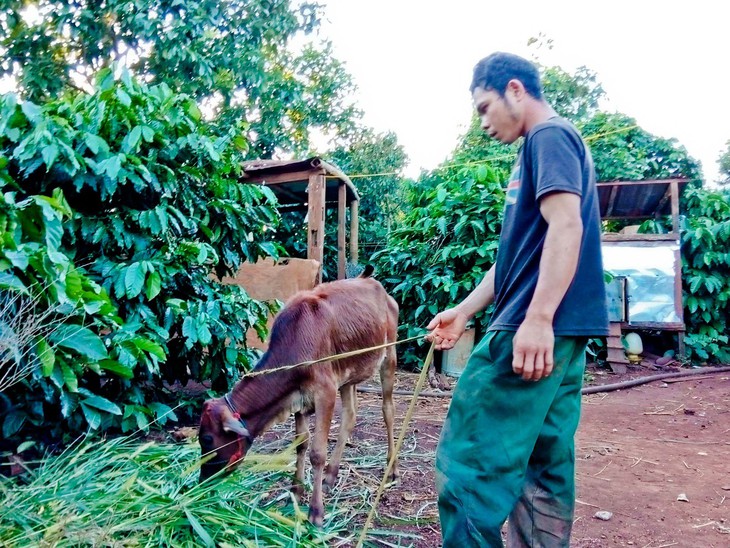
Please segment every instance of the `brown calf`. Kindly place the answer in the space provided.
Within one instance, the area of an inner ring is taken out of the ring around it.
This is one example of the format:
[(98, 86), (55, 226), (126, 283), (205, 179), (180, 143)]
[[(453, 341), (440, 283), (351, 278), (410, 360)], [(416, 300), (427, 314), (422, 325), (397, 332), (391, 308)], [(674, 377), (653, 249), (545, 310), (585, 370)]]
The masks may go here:
[[(199, 432), (199, 439), (203, 455), (215, 451), (216, 457), (201, 466), (201, 482), (225, 467), (229, 472), (243, 459), (253, 440), (273, 424), (284, 420), (294, 412), (296, 434), (299, 441), (293, 491), (298, 498), (303, 492), (304, 456), (309, 443), (308, 415), (315, 412), (315, 427), (310, 450), (310, 459), (313, 469), (313, 489), (309, 513), (309, 521), (321, 527), (323, 521), (322, 486), (331, 487), (335, 483), (343, 450), (355, 424), (357, 404), (355, 386), (370, 378), (379, 365), (383, 396), (382, 408), (388, 436), (388, 463), (394, 452), (392, 395), (396, 362), (395, 346), (346, 358), (242, 379), (227, 396), (206, 401), (203, 408)], [(296, 293), (277, 316), (272, 327), (269, 349), (254, 369), (260, 371), (317, 359), (396, 341), (398, 307), (379, 282), (368, 277), (373, 272), (370, 267), (360, 278), (321, 284), (312, 290)], [(328, 436), (338, 389), (342, 398), (342, 420), (338, 439), (325, 472)], [(397, 468), (394, 464), (390, 479), (397, 478)]]

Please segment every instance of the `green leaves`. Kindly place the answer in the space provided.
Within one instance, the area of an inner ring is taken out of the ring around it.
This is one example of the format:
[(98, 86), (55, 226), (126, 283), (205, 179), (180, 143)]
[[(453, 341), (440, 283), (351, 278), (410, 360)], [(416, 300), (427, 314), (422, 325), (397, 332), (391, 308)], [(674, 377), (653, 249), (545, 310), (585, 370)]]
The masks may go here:
[(111, 71), (101, 70), (97, 89), (22, 108), (11, 95), (0, 100), (0, 286), (28, 295), (47, 316), (47, 330), (33, 333), (26, 353), (34, 358), (25, 385), (15, 387), (12, 396), (21, 416), (3, 419), (15, 436), (36, 436), (40, 428), (46, 439), (91, 429), (148, 428), (157, 410), (164, 415), (169, 394), (155, 389), (163, 377), (168, 381), (209, 380), (225, 388), (250, 364), (254, 353), (245, 348), (247, 329), (265, 330), (268, 307), (250, 299), (238, 286), (223, 286), (213, 277), (234, 273), (242, 262), (281, 251), (271, 239), (280, 220), (270, 190), (240, 184), (243, 135), (234, 123), (220, 134), (196, 113), (194, 99), (173, 94), (168, 85), (147, 86), (124, 74), (117, 80)]
[(126, 268), (124, 279), (124, 285), (127, 298), (133, 298), (140, 294), (144, 285), (146, 269), (145, 264), (137, 262)]
[(76, 325), (62, 324), (52, 332), (49, 338), (55, 344), (77, 353), (91, 360), (101, 360), (108, 356), (107, 349), (99, 336), (87, 328)]
[(503, 201), (502, 181), (506, 180), (506, 173), (477, 166), (463, 169), (445, 169), (414, 185), (406, 195), (410, 209), (399, 228), (391, 233), (386, 249), (375, 254), (376, 270), (388, 274), (384, 283), (400, 305), (402, 322), (407, 325), (405, 337), (421, 333), (434, 314), (454, 304), (465, 297), (479, 282), (495, 260)]
[(122, 143), (122, 150), (127, 153), (133, 152), (137, 152), (139, 143), (142, 136), (142, 127), (136, 125), (132, 130), (124, 139)]
[(80, 401), (81, 405), (93, 408), (114, 415), (122, 415), (121, 409), (115, 404), (105, 398), (94, 394), (87, 390), (82, 389), (81, 392), (85, 396)]
[(686, 215), (682, 235), (682, 245), (685, 321), (687, 325), (686, 345), (692, 359), (725, 363), (730, 361), (730, 352), (727, 348), (727, 334), (730, 329), (730, 256), (730, 229), (730, 193), (726, 190), (715, 191), (689, 188), (684, 193), (682, 206)]

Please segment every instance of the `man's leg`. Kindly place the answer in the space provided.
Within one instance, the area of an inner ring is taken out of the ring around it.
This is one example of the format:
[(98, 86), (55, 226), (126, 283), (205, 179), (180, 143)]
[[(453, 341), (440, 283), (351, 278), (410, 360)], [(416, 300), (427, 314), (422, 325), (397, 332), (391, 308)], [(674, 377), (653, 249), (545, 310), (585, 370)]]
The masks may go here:
[(568, 363), (566, 373), (548, 413), (529, 462), (525, 483), (519, 500), (509, 517), (507, 545), (511, 548), (540, 547), (553, 548), (569, 546), (574, 510), (574, 466), (575, 460), (574, 435), (579, 423), (582, 381), (585, 365), (585, 352), (586, 342), (584, 338), (556, 338), (555, 353), (555, 362)]
[(512, 346), (513, 332), (489, 332), (475, 349), (455, 388), (450, 408), (442, 432), (436, 456), (436, 479), (444, 547), (502, 546), (500, 530), (521, 494), (529, 459), (549, 410), (568, 370), (565, 363), (557, 361), (552, 376), (537, 382), (525, 381), (512, 371)]

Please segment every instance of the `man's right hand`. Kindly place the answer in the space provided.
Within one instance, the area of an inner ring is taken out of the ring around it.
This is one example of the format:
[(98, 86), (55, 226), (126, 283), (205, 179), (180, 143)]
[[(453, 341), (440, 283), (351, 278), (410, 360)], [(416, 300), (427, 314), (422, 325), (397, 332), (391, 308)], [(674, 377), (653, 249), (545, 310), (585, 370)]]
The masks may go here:
[(453, 348), (455, 344), (465, 331), (468, 318), (466, 315), (455, 308), (450, 308), (436, 315), (427, 326), (426, 329), (432, 332), (425, 337), (429, 341), (435, 341), (437, 350), (445, 350)]

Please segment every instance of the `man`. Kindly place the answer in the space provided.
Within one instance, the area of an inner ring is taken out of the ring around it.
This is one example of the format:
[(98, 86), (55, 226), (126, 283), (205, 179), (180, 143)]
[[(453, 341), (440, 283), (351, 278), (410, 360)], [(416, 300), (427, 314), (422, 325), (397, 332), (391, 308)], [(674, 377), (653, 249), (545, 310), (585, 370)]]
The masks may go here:
[(544, 100), (538, 69), (525, 59), (506, 53), (495, 53), (476, 64), (470, 91), (484, 131), (506, 144), (524, 138), (506, 190), (504, 220), (496, 262), (477, 287), (462, 303), (435, 316), (427, 328), (438, 349), (452, 348), (465, 329), (468, 320), (493, 302), (495, 306), (486, 334), (474, 350), (455, 389), (436, 454), (436, 476), (444, 547), (502, 546), (501, 527), (508, 518), (507, 539), (509, 546), (569, 546), (574, 507), (574, 435), (579, 421), (581, 390), (587, 338), (609, 333), (600, 245), (600, 217), (592, 158), (578, 131)]

